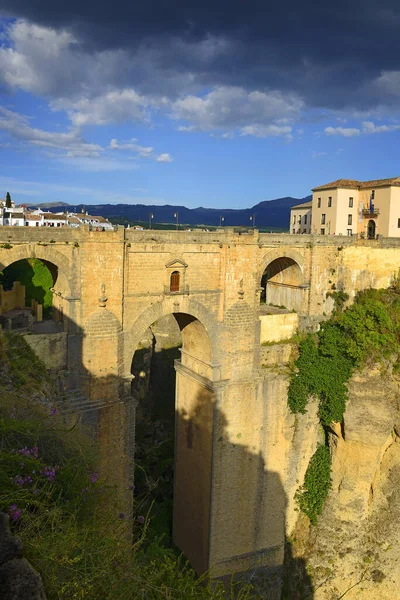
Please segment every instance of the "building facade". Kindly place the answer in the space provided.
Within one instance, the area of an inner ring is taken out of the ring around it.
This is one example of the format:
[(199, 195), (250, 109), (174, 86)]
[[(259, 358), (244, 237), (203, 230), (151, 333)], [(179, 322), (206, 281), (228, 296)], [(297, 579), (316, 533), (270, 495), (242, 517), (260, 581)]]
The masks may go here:
[(90, 216), (87, 212), (77, 213), (71, 213), (67, 212), (61, 213), (57, 213), (47, 212), (40, 209), (30, 210), (24, 205), (16, 207), (14, 201), (11, 200), (11, 206), (7, 207), (5, 200), (0, 199), (0, 226), (7, 226), (50, 227), (56, 228), (65, 227), (78, 227), (82, 225), (88, 225), (93, 228), (102, 231), (113, 230), (114, 226), (105, 218), (101, 216)]
[[(363, 181), (341, 179), (313, 188), (310, 219), (312, 223), (309, 233), (320, 235), (341, 235), (350, 236), (356, 234), (367, 239), (374, 239), (379, 235), (386, 237), (400, 237), (400, 177), (386, 179)], [(298, 222), (302, 205), (291, 208), (290, 233), (303, 233), (303, 224)], [(295, 216), (297, 219), (296, 226), (294, 222)]]
[(290, 232), (293, 234), (311, 234), (312, 218), (312, 201), (304, 203), (295, 206), (291, 208), (290, 225)]

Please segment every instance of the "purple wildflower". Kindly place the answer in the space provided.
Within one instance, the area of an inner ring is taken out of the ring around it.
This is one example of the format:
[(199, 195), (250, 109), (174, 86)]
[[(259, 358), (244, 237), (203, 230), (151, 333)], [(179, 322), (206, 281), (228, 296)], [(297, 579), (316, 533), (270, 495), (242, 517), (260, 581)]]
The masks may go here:
[(33, 483), (33, 480), (31, 476), (29, 475), (25, 476), (27, 477), (20, 476), (22, 475), (18, 475), (13, 478), (11, 478), (11, 480), (14, 484), (19, 486), (20, 487), (24, 486), (25, 484), (29, 484)]
[(12, 520), (14, 522), (18, 521), (22, 514), (22, 509), (18, 508), (16, 504), (12, 504), (9, 508), (9, 509), (8, 513)]
[(139, 524), (143, 524), (145, 521), (145, 520), (144, 516), (140, 515), (137, 517), (137, 521)]
[(11, 415), (10, 413), (10, 418), (13, 419), (17, 418), (16, 417), (16, 409), (15, 406), (12, 410)]
[(92, 482), (93, 484), (97, 482), (98, 480), (98, 473), (95, 472), (90, 475), (91, 484)]
[(32, 456), (37, 459), (39, 451), (38, 446), (34, 446), (30, 449), (26, 448), (28, 447), (26, 445), (25, 447), (19, 450), (18, 451), (19, 454), (25, 456)]
[(53, 483), (55, 479), (56, 472), (59, 468), (59, 466), (57, 465), (53, 467), (49, 466), (47, 466), (42, 470), (40, 471), (40, 475), (44, 477), (51, 483)]
[(58, 412), (56, 407), (54, 406), (53, 406), (50, 411), (50, 416), (55, 416), (57, 413)]
[(125, 515), (122, 511), (119, 515), (120, 520), (121, 519), (124, 519), (125, 517)]

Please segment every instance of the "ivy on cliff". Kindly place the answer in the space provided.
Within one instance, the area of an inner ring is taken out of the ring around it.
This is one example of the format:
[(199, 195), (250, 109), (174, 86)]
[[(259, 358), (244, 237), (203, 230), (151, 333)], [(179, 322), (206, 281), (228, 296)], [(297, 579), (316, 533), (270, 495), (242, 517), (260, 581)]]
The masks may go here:
[(312, 524), (316, 524), (317, 518), (321, 511), (325, 500), (331, 487), (331, 479), (330, 474), (331, 460), (329, 448), (320, 444), (311, 459), (305, 475), (304, 483), (296, 493), (295, 497), (301, 510), (308, 516)]
[(371, 289), (359, 293), (356, 297), (354, 304), (342, 312), (337, 310), (330, 320), (322, 324), (319, 332), (314, 335), (309, 333), (299, 346), (299, 356), (295, 363), (288, 393), (288, 403), (292, 413), (305, 413), (309, 397), (314, 396), (319, 399), (319, 416), (323, 425), (342, 421), (347, 399), (347, 384), (353, 372), (357, 369), (389, 357), (396, 353), (400, 340), (400, 294), (396, 289), (380, 290)]

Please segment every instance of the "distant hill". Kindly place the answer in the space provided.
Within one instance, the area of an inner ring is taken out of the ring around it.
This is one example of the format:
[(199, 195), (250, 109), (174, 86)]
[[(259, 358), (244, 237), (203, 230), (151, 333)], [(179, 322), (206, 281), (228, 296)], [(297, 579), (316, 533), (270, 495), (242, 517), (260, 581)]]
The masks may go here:
[[(93, 215), (101, 215), (108, 218), (147, 222), (149, 218), (149, 212), (154, 215), (153, 223), (175, 223), (174, 213), (179, 212), (179, 223), (190, 225), (218, 226), (220, 222), (220, 217), (224, 217), (223, 226), (251, 226), (252, 222), (249, 218), (255, 214), (256, 228), (279, 228), (287, 230), (289, 226), (290, 207), (311, 200), (311, 195), (303, 198), (286, 197), (268, 201), (264, 201), (250, 208), (244, 209), (219, 209), (199, 207), (194, 209), (189, 209), (183, 206), (171, 205), (160, 206), (137, 204), (133, 205), (125, 204), (107, 204), (85, 205), (86, 210)], [(85, 206), (81, 204), (74, 206), (59, 202), (61, 203), (49, 203), (34, 205), (42, 208), (46, 208), (53, 212), (63, 211), (66, 207), (79, 213)]]
[(48, 203), (32, 204), (28, 203), (24, 203), (24, 205), (30, 208), (36, 208), (38, 207), (43, 209), (44, 208), (55, 208), (60, 209), (71, 206), (70, 204), (63, 202), (46, 202)]

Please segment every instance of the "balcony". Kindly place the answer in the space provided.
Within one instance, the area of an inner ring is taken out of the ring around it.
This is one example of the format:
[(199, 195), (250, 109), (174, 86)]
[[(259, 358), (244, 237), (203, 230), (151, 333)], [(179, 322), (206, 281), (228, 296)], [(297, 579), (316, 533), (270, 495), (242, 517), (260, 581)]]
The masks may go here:
[(379, 215), (380, 210), (374, 207), (373, 206), (372, 210), (368, 208), (369, 209), (363, 209), (362, 212), (362, 216), (365, 218), (370, 218), (368, 219), (375, 218)]

